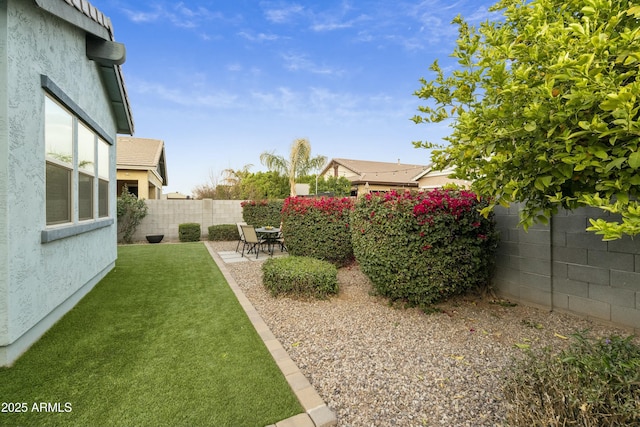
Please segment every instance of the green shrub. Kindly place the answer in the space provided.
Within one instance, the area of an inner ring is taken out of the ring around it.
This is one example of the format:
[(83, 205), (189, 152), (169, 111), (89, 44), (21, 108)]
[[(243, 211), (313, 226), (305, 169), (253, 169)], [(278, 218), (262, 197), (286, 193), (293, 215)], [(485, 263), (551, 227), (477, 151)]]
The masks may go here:
[(237, 225), (233, 224), (222, 224), (218, 225), (213, 225), (208, 228), (208, 241), (232, 241), (239, 240), (239, 235)]
[(273, 296), (284, 295), (282, 294), (304, 297), (326, 298), (327, 296), (338, 292), (337, 271), (336, 267), (331, 263), (313, 258), (289, 256), (281, 258), (272, 258), (265, 261), (262, 268), (263, 272), (263, 283)]
[(281, 222), (281, 213), (283, 205), (283, 200), (263, 200), (257, 201), (253, 200), (251, 201), (245, 201), (241, 203), (243, 210), (243, 218), (246, 223), (255, 227), (271, 226), (275, 227), (279, 227)]
[(128, 191), (128, 187), (125, 185), (121, 195), (117, 200), (117, 224), (118, 232), (122, 237), (122, 241), (128, 244), (132, 243), (133, 236), (138, 226), (147, 214), (148, 208), (144, 200), (139, 198)]
[(179, 242), (195, 242), (200, 241), (201, 233), (201, 229), (200, 224), (196, 223), (184, 223), (179, 225)]
[(494, 261), (494, 255), (497, 245), (497, 235), (492, 217), (484, 218), (478, 211), (486, 205), (486, 201), (480, 201), (475, 194), (467, 191), (435, 190), (430, 192), (369, 194), (358, 199), (351, 217), (351, 229), (354, 254), (363, 271), (371, 280), (377, 293), (392, 300), (402, 300), (412, 305), (426, 308), (453, 295), (463, 293), (473, 288), (488, 286)]
[(288, 252), (292, 255), (312, 257), (330, 262), (340, 267), (353, 261), (353, 249), (351, 243), (351, 234), (349, 225), (351, 208), (353, 208), (353, 201), (348, 198), (313, 198), (291, 197), (286, 199), (282, 210), (283, 234)]
[(528, 351), (524, 359), (517, 362), (505, 381), (504, 391), (507, 407), (506, 423), (513, 426), (636, 426), (640, 425), (640, 347), (633, 344), (632, 337), (624, 338), (616, 336), (598, 339), (587, 338), (582, 334), (575, 334), (571, 347), (555, 355), (548, 347), (538, 352)]

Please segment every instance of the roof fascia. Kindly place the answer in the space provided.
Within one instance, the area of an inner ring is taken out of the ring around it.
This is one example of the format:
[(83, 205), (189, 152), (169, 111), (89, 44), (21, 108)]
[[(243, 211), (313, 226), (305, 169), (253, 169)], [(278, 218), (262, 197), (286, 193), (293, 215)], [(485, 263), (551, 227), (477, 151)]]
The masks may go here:
[(359, 180), (357, 181), (351, 181), (351, 185), (366, 185), (367, 183), (370, 185), (379, 185), (397, 187), (418, 187), (418, 182), (391, 182), (383, 181), (363, 180)]
[(160, 158), (158, 162), (158, 170), (160, 174), (162, 179), (163, 185), (168, 185), (168, 180), (166, 164), (166, 158), (164, 145), (163, 143)]
[[(35, 0), (36, 4), (41, 8), (63, 20), (97, 37), (107, 40), (111, 40), (111, 35), (108, 29), (98, 23), (74, 8), (64, 1), (40, 0)], [(110, 27), (110, 22), (106, 24)]]
[[(87, 32), (86, 41), (87, 57), (97, 63), (99, 72), (105, 85), (111, 106), (115, 116), (117, 133), (133, 135), (134, 131), (134, 125), (133, 118), (120, 65), (126, 60), (126, 51), (124, 45), (113, 41), (111, 30), (111, 22), (106, 18), (99, 18), (104, 21), (104, 26), (75, 8), (65, 0), (54, 1), (50, 0), (35, 0), (37, 6), (55, 16)], [(100, 13), (96, 13), (96, 17), (103, 15)]]

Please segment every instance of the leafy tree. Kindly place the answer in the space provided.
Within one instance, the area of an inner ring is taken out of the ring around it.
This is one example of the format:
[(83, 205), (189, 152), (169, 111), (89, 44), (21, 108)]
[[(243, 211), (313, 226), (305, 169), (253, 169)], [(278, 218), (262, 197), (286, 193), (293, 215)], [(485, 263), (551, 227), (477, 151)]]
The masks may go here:
[(296, 178), (307, 174), (312, 170), (321, 168), (326, 163), (327, 159), (325, 156), (320, 156), (311, 157), (311, 147), (310, 143), (307, 139), (301, 138), (293, 141), (291, 146), (289, 160), (277, 155), (273, 152), (263, 152), (260, 156), (261, 163), (269, 169), (280, 172), (288, 176), (290, 189), (290, 196), (296, 196), (295, 188)]
[(144, 200), (143, 199), (139, 199), (133, 194), (128, 191), (126, 184), (123, 188), (121, 196), (117, 200), (117, 212), (118, 232), (121, 233), (123, 242), (128, 244), (132, 243), (132, 239), (138, 226), (147, 214), (148, 208)]
[(287, 177), (283, 176), (278, 172), (274, 171), (252, 173), (247, 170), (252, 165), (248, 165), (239, 170), (228, 169), (223, 172), (223, 179), (218, 181), (212, 174), (210, 183), (204, 184), (197, 186), (193, 189), (194, 198), (199, 199), (208, 198), (220, 200), (275, 199), (283, 199), (287, 197), (289, 193), (289, 186)]
[[(333, 196), (338, 197), (346, 197), (350, 195), (351, 189), (351, 183), (346, 177), (337, 177), (331, 176), (327, 178), (320, 176), (317, 181), (318, 187), (318, 193), (324, 193), (328, 192), (333, 193)], [(297, 179), (297, 182), (302, 183), (306, 183), (310, 185), (310, 194), (316, 194), (315, 188), (316, 180), (316, 175), (306, 175)]]
[(194, 199), (217, 199), (216, 185), (214, 184), (204, 183), (206, 184), (197, 185), (192, 191)]
[(287, 197), (289, 192), (289, 187), (288, 178), (275, 171), (270, 171), (264, 172), (260, 171), (249, 175), (244, 178), (240, 185), (240, 198), (244, 200), (279, 199), (283, 199)]
[[(590, 230), (603, 235), (606, 240), (640, 233), (640, 207), (637, 198), (640, 188), (640, 124), (639, 120), (640, 8), (630, 0), (501, 0), (492, 9), (503, 12), (504, 19), (485, 22), (475, 29), (458, 16), (453, 22), (458, 25), (459, 37), (453, 54), (460, 67), (447, 76), (436, 60), (430, 68), (437, 75), (433, 81), (421, 80), (422, 86), (414, 95), (430, 102), (412, 119), (416, 122), (439, 122), (453, 117), (452, 134), (445, 139), (450, 144), (434, 151), (435, 167), (457, 166), (457, 177), (473, 180), (476, 191), (493, 197), (494, 203), (485, 213), (497, 203), (525, 202), (521, 222), (526, 228), (536, 222), (546, 222), (560, 207), (571, 209), (586, 205), (621, 214), (622, 223), (602, 219), (592, 220)], [(433, 148), (433, 144), (427, 141), (414, 143), (418, 147)]]

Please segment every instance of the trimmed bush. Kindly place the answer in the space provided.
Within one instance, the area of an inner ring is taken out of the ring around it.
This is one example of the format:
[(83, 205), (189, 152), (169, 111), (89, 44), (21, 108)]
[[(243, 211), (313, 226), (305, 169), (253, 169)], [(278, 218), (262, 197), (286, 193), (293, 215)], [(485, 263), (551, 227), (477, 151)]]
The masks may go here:
[(125, 185), (121, 195), (117, 200), (117, 222), (118, 232), (121, 237), (123, 242), (128, 244), (132, 243), (133, 236), (138, 226), (147, 214), (148, 212), (148, 208), (144, 199), (139, 199), (128, 191), (128, 187)]
[(287, 250), (291, 255), (312, 257), (330, 262), (339, 267), (346, 265), (353, 261), (353, 252), (349, 222), (353, 201), (348, 198), (313, 198), (291, 197), (285, 200), (282, 211), (283, 233)]
[(213, 225), (208, 228), (208, 241), (232, 241), (239, 240), (239, 235), (237, 225), (233, 224), (222, 224), (218, 225)]
[(263, 274), (263, 283), (273, 296), (284, 295), (290, 295), (302, 297), (313, 297), (323, 299), (338, 292), (337, 271), (336, 267), (331, 263), (313, 258), (289, 256), (280, 258), (272, 258), (265, 261), (262, 268)]
[(201, 233), (201, 229), (200, 224), (196, 223), (184, 223), (179, 225), (179, 242), (195, 242), (200, 241)]
[(357, 200), (352, 216), (351, 227), (354, 254), (363, 271), (371, 280), (377, 293), (392, 300), (402, 300), (412, 305), (426, 308), (453, 295), (463, 293), (473, 288), (488, 286), (494, 261), (494, 255), (497, 245), (497, 235), (492, 217), (484, 218), (478, 211), (488, 204), (469, 191), (436, 190), (428, 192), (369, 194)]
[(275, 227), (279, 227), (281, 222), (281, 213), (283, 205), (283, 200), (263, 200), (257, 201), (253, 200), (251, 201), (243, 201), (241, 205), (243, 209), (243, 218), (246, 223), (255, 227), (271, 226)]
[(574, 334), (571, 347), (555, 355), (548, 347), (538, 352), (528, 351), (524, 359), (516, 362), (503, 388), (507, 409), (506, 422), (512, 426), (640, 426), (640, 348), (631, 341), (633, 337), (623, 338), (616, 336), (598, 339), (588, 338), (580, 334)]

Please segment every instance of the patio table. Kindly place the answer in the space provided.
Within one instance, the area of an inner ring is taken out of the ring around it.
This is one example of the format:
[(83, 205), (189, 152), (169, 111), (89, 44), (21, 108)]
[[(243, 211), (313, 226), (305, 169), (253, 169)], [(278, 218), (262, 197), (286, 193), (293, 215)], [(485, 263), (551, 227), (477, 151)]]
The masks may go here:
[(263, 227), (256, 228), (256, 233), (257, 233), (267, 240), (268, 250), (272, 256), (274, 251), (273, 246), (280, 232), (280, 228), (273, 227), (269, 228)]

